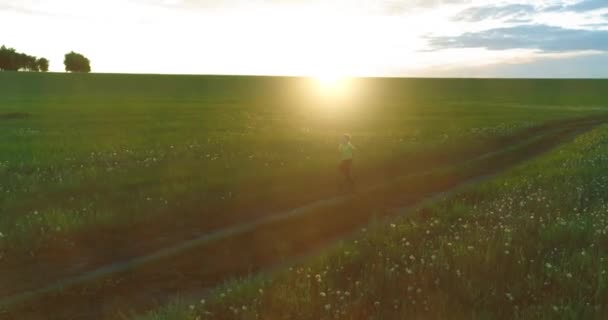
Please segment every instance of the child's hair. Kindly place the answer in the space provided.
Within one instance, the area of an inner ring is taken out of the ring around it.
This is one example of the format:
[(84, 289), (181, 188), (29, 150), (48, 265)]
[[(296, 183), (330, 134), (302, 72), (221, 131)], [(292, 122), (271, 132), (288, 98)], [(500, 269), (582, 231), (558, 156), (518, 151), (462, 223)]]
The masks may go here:
[(345, 140), (350, 141), (351, 139), (351, 135), (349, 134), (344, 134), (343, 137)]

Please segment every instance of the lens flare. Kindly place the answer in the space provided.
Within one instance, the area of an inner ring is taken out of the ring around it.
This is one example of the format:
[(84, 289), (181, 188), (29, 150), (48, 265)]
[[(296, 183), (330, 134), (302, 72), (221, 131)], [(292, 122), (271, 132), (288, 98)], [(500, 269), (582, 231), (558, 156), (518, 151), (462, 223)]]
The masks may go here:
[(319, 88), (321, 93), (325, 95), (338, 96), (344, 95), (346, 93), (348, 85), (348, 78), (344, 76), (337, 74), (321, 74), (323, 75), (314, 76), (313, 78)]
[(322, 87), (329, 88), (329, 89), (333, 88), (338, 87), (343, 80), (344, 78), (338, 75), (331, 75), (327, 74), (329, 75), (321, 75), (316, 77), (317, 80)]

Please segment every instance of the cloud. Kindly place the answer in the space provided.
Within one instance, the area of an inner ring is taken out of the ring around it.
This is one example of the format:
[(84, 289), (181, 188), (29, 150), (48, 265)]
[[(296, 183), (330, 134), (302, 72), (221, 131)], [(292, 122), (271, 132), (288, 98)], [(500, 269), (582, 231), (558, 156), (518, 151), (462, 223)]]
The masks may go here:
[(434, 7), (449, 4), (462, 4), (471, 3), (472, 0), (390, 0), (372, 1), (374, 0), (269, 0), (263, 1), (241, 0), (131, 0), (136, 2), (172, 6), (200, 6), (204, 7), (211, 6), (236, 6), (246, 4), (252, 4), (256, 6), (273, 5), (307, 4), (314, 3), (323, 3), (340, 6), (347, 6), (360, 5), (366, 3), (373, 3), (381, 6), (396, 7)]
[(400, 1), (378, 1), (377, 4), (378, 8), (383, 12), (389, 14), (399, 14), (413, 11), (419, 9), (428, 9), (435, 8), (447, 5), (469, 4), (473, 1), (469, 0), (420, 0)]
[(587, 50), (608, 51), (608, 31), (596, 30), (581, 30), (567, 29), (544, 25), (522, 25), (509, 28), (498, 28), (480, 32), (472, 33), (466, 33), (459, 36), (451, 37), (433, 37), (429, 39), (429, 43), (435, 49), (454, 48), (474, 48), (478, 47), (494, 50), (501, 50), (517, 48), (534, 49), (538, 49), (543, 51), (558, 52), (582, 50)]
[(571, 4), (566, 4), (554, 6), (546, 9), (546, 11), (560, 11), (581, 12), (585, 12), (602, 9), (608, 9), (608, 1), (604, 0), (584, 0)]
[(0, 3), (0, 11), (12, 12), (16, 13), (25, 14), (37, 14), (46, 15), (49, 14), (43, 11), (33, 9), (31, 6), (24, 5), (18, 4), (14, 4), (10, 2), (6, 3)]
[(575, 11), (580, 12), (596, 10), (601, 9), (608, 9), (608, 1), (604, 0), (584, 0), (580, 2), (573, 5), (567, 6), (563, 9), (570, 11)]
[(529, 21), (532, 15), (536, 12), (536, 8), (532, 5), (520, 4), (509, 4), (511, 5), (493, 6), (470, 7), (464, 10), (452, 18), (456, 21), (477, 22), (489, 19), (498, 20), (505, 19), (523, 21)]
[(535, 15), (552, 12), (566, 13), (564, 12), (585, 13), (596, 10), (603, 9), (608, 9), (608, 0), (583, 0), (572, 4), (560, 4), (549, 6), (538, 6), (520, 3), (516, 3), (497, 5), (476, 6), (470, 7), (462, 11), (453, 17), (453, 21), (478, 22), (486, 20), (503, 20), (506, 22), (512, 22), (523, 23), (532, 21)]
[(184, 9), (223, 10), (231, 10), (241, 8), (253, 8), (258, 9), (273, 8), (285, 6), (298, 6), (313, 7), (320, 11), (337, 11), (345, 13), (352, 12), (391, 15), (396, 15), (410, 12), (422, 9), (431, 9), (447, 5), (466, 4), (470, 4), (474, 0), (260, 0), (256, 1), (252, 0), (130, 0), (131, 2), (156, 6)]
[[(70, 19), (80, 19), (96, 14), (95, 10), (86, 11), (81, 9), (86, 8), (90, 9), (98, 3), (94, 2), (91, 4), (82, 2), (76, 4), (58, 0), (54, 3), (31, 0), (0, 0), (0, 14), (4, 13), (14, 15), (24, 15), (34, 17), (38, 17), (53, 18), (65, 20)], [(76, 12), (80, 9), (84, 13)]]
[(498, 64), (484, 67), (453, 70), (447, 75), (469, 77), (492, 77), (529, 78), (597, 78), (604, 79), (608, 73), (608, 54), (596, 54), (592, 55), (581, 55), (569, 57), (559, 58), (539, 59), (531, 62), (518, 64)]

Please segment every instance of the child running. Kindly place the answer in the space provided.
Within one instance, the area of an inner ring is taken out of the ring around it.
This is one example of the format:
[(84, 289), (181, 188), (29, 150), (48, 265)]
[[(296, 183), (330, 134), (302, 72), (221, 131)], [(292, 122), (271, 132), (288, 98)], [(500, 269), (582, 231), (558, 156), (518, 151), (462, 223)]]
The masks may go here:
[(339, 145), (338, 149), (341, 155), (340, 170), (346, 181), (350, 189), (353, 190), (355, 189), (355, 183), (352, 177), (352, 168), (353, 156), (355, 148), (351, 142), (351, 135), (345, 134), (342, 138), (341, 142)]

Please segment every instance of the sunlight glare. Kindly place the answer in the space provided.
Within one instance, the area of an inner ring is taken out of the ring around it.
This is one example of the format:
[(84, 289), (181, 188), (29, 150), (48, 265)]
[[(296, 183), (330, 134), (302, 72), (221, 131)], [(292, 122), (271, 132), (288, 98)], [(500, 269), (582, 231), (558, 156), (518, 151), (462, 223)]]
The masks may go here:
[(344, 76), (337, 74), (331, 74), (327, 73), (329, 74), (325, 74), (314, 76), (313, 78), (317, 85), (320, 89), (321, 93), (325, 95), (338, 96), (344, 95), (348, 86), (348, 78)]
[(338, 75), (326, 74), (328, 75), (321, 75), (316, 77), (317, 80), (321, 86), (330, 89), (337, 87), (342, 81), (343, 79), (344, 78)]

